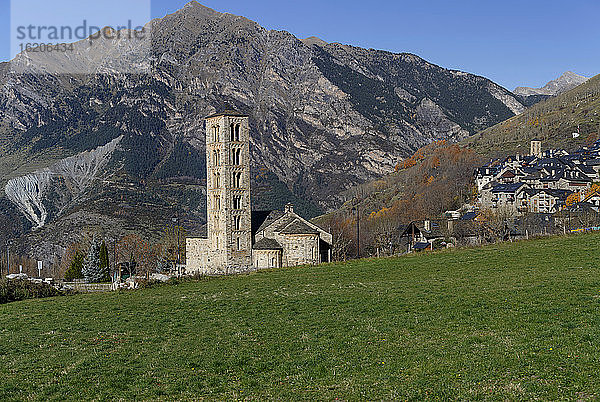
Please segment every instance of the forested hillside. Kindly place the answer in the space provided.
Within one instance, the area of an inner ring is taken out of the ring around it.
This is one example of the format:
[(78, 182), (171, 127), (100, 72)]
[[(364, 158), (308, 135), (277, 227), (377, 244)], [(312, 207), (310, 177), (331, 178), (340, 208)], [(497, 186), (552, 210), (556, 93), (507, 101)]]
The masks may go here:
[[(597, 140), (600, 129), (600, 75), (592, 78), (583, 84), (569, 91), (536, 104), (520, 114), (485, 130), (470, 138), (464, 140), (462, 144), (469, 147), (479, 154), (489, 157), (518, 153), (526, 154), (529, 150), (529, 143), (531, 139), (538, 138), (542, 140), (544, 148), (563, 148), (570, 151)], [(573, 138), (573, 133), (579, 133), (579, 138)]]

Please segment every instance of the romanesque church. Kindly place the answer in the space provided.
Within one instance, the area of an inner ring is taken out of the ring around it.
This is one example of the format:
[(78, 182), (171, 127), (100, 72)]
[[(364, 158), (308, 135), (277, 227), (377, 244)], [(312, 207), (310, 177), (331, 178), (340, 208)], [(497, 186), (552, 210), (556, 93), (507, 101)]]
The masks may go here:
[(260, 269), (320, 263), (330, 261), (331, 253), (332, 235), (295, 213), (292, 204), (287, 204), (284, 211), (252, 211), (250, 192), (250, 139), (248, 116), (234, 111), (227, 111), (206, 117), (207, 205), (207, 237), (186, 238), (186, 272), (211, 275), (237, 273)]

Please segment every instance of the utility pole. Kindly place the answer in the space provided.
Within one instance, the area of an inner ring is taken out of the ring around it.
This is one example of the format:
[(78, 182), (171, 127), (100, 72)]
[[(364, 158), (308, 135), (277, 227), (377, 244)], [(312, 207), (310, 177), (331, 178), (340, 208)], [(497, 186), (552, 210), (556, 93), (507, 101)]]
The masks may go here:
[(360, 259), (360, 213), (358, 204), (358, 200), (356, 206), (352, 208), (352, 212), (354, 213), (355, 211), (356, 215), (356, 234), (357, 238), (356, 245), (357, 243), (356, 255), (356, 259)]
[(120, 283), (121, 278), (121, 274), (118, 266), (117, 259), (117, 239), (116, 236), (113, 240), (113, 260), (114, 272), (115, 278), (114, 276), (114, 281)]
[(179, 211), (177, 208), (177, 218), (176, 216), (177, 221), (176, 225), (177, 233), (177, 262), (178, 266), (181, 262), (180, 261), (180, 231), (181, 229), (179, 217)]
[(11, 274), (10, 273), (10, 241), (8, 240), (6, 241), (7, 257), (7, 275)]

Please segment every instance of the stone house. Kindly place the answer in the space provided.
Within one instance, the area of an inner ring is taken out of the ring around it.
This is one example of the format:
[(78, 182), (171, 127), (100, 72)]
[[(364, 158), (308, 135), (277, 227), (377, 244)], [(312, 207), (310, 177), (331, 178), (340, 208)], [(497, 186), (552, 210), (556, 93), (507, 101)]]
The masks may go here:
[(491, 182), (494, 181), (499, 172), (500, 168), (497, 166), (492, 166), (488, 165), (476, 169), (474, 176), (475, 176), (475, 181), (477, 188), (478, 192), (481, 192), (483, 188)]
[(494, 210), (511, 215), (516, 215), (523, 209), (524, 205), (523, 206), (524, 191), (529, 188), (525, 183), (519, 182), (520, 183), (498, 184), (491, 188), (491, 202), (490, 206)]
[(544, 189), (554, 189), (574, 191), (584, 191), (590, 187), (593, 180), (579, 170), (565, 169), (558, 170), (552, 169), (550, 175), (540, 178), (540, 183)]
[(527, 189), (524, 193), (524, 200), (527, 206), (527, 211), (531, 213), (540, 213), (549, 214), (558, 212), (565, 203), (568, 196), (571, 192), (567, 190), (545, 189)]

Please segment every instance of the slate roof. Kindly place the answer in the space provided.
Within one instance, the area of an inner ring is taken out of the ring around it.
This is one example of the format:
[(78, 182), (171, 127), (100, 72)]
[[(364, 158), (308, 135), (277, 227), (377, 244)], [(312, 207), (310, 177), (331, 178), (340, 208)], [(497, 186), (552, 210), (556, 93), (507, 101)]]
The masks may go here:
[(522, 183), (510, 183), (508, 184), (499, 184), (495, 185), (492, 189), (492, 193), (498, 193), (503, 192), (510, 193), (514, 193), (520, 189), (520, 188), (526, 184)]
[(252, 247), (253, 249), (258, 250), (282, 250), (283, 248), (276, 240), (269, 238), (265, 237), (256, 242)]
[(299, 219), (295, 219), (295, 220), (287, 225), (284, 229), (279, 232), (285, 234), (318, 234), (319, 231), (311, 227)]
[(470, 211), (472, 212), (468, 212), (461, 216), (460, 220), (465, 221), (473, 220), (478, 216), (479, 212), (475, 211)]
[(265, 229), (274, 222), (283, 216), (284, 212), (275, 210), (276, 211), (252, 211), (252, 231), (254, 234), (261, 231)]
[(413, 222), (410, 222), (412, 223), (406, 225), (402, 225), (399, 227), (400, 237), (411, 236), (412, 236), (413, 232), (413, 227), (415, 236), (420, 235), (421, 231), (417, 225)]
[(289, 224), (293, 222), (298, 218), (294, 217), (296, 216), (290, 215), (281, 220), (275, 230), (277, 231), (281, 231), (286, 228)]
[(539, 168), (534, 167), (530, 166), (525, 166), (527, 167), (522, 167), (521, 170), (524, 173), (532, 175), (537, 174), (539, 174)]
[(583, 173), (579, 171), (563, 171), (562, 177), (567, 180), (574, 181), (579, 181), (590, 182), (593, 180)]
[(585, 164), (588, 166), (596, 166), (600, 165), (600, 158), (595, 158), (597, 159), (591, 159), (586, 161)]
[(242, 113), (231, 109), (226, 109), (226, 110), (212, 114), (206, 117), (207, 119), (210, 118), (221, 116), (243, 117), (248, 117), (248, 115)]
[(417, 242), (413, 247), (413, 249), (418, 250), (424, 250), (430, 247), (430, 243), (426, 242)]
[(532, 174), (530, 174), (522, 178), (523, 181), (539, 180), (541, 178), (541, 174), (540, 172), (536, 172)]
[(525, 192), (528, 196), (533, 196), (539, 193), (543, 192), (549, 195), (557, 198), (560, 200), (566, 200), (566, 198), (573, 192), (568, 190), (552, 189), (526, 189)]
[(577, 168), (579, 170), (585, 174), (588, 175), (595, 175), (596, 173), (595, 169), (593, 167), (586, 165), (578, 165)]
[(580, 202), (566, 208), (567, 211), (571, 212), (580, 213), (584, 213), (595, 212), (594, 209), (594, 205), (588, 202)]
[(565, 163), (558, 158), (545, 158), (538, 160), (538, 161), (536, 165), (539, 167), (560, 168), (564, 168), (565, 164)]
[(444, 237), (442, 230), (443, 225), (444, 221), (442, 220), (431, 220), (430, 223), (430, 230), (428, 231), (424, 230), (424, 228), (422, 228), (422, 232), (425, 238), (430, 239), (434, 239)]

